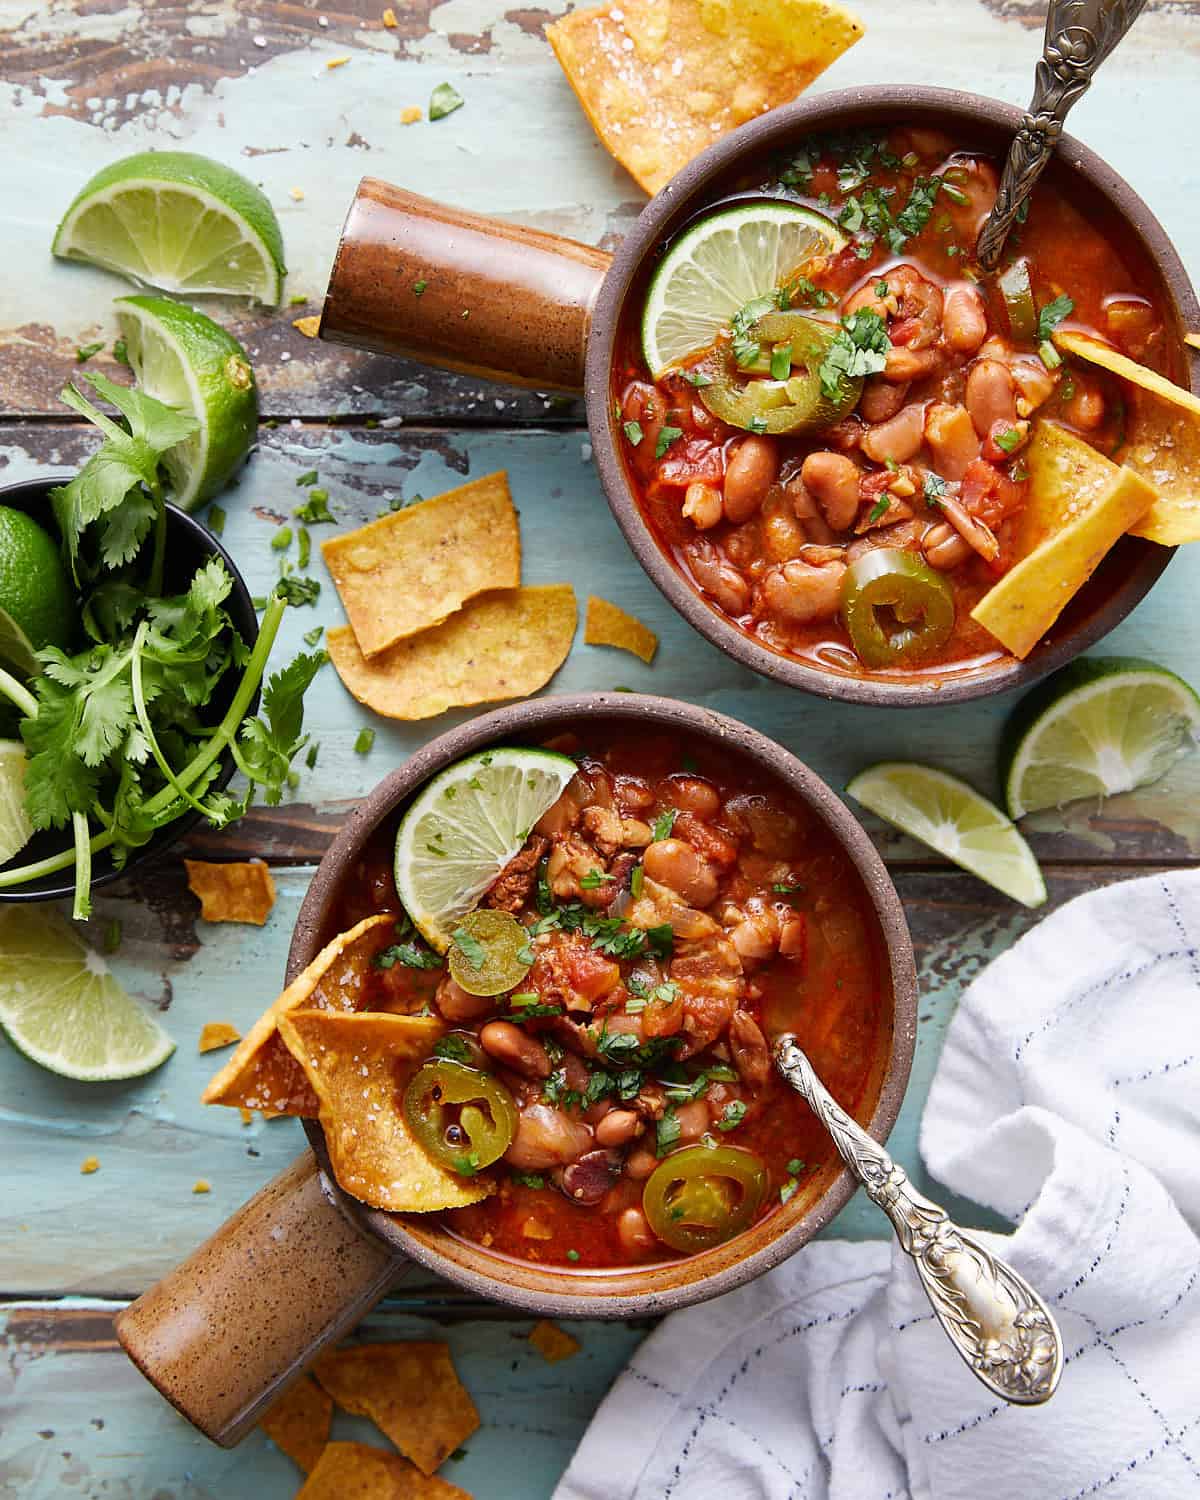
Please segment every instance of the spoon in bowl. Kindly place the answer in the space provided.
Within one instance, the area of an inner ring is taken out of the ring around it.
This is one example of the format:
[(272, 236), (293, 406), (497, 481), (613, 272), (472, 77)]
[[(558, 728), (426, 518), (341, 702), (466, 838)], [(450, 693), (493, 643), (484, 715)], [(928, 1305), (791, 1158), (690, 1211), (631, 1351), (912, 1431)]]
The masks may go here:
[(1012, 224), (1020, 219), (1027, 200), (1056, 147), (1067, 113), (1090, 85), (1099, 66), (1128, 31), (1144, 7), (1147, 0), (1050, 0), (1045, 27), (1043, 55), (1037, 66), (1033, 97), (1009, 152), (994, 205), (979, 233), (975, 255), (985, 271), (996, 269)]
[(809, 1060), (792, 1035), (784, 1033), (774, 1045), (774, 1061), (782, 1077), (803, 1096), (831, 1136), (843, 1160), (871, 1198), (890, 1218), (901, 1247), (911, 1257), (935, 1314), (956, 1349), (982, 1383), (1005, 1402), (1023, 1405), (1041, 1404), (1053, 1395), (1061, 1374), (1063, 1359), (1061, 1333), (1045, 1302), (1015, 1270), (991, 1254), (978, 1238), (951, 1222), (945, 1210), (918, 1192), (887, 1152), (840, 1108), (819, 1080)]

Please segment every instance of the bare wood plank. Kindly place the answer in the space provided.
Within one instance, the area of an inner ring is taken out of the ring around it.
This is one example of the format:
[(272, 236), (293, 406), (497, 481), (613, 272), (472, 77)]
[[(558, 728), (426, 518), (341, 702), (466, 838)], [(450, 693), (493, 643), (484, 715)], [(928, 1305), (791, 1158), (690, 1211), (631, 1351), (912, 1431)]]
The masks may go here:
[[(74, 1300), (63, 1304), (0, 1304), (0, 1331), (13, 1352), (0, 1443), (0, 1486), (25, 1500), (58, 1500), (62, 1495), (255, 1496), (262, 1500), (291, 1500), (303, 1476), (258, 1429), (230, 1452), (203, 1441), (143, 1378), (116, 1344), (111, 1324), (122, 1303)], [(551, 1366), (528, 1344), (529, 1319), (469, 1315), (453, 1321), (402, 1302), (377, 1308), (355, 1331), (356, 1340), (428, 1339), (448, 1341), (457, 1370), (480, 1410), (482, 1425), (442, 1474), (484, 1500), (505, 1496), (533, 1500), (549, 1495), (600, 1399), (645, 1334), (645, 1328), (584, 1322), (571, 1325), (583, 1347), (569, 1362)], [(332, 1437), (390, 1447), (371, 1423), (336, 1413)]]

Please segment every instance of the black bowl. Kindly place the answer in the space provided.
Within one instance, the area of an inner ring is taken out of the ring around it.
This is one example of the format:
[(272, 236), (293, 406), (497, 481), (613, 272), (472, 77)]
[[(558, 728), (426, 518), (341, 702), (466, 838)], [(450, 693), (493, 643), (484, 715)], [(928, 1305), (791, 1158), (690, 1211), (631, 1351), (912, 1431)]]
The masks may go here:
[[(249, 590), (225, 548), (199, 521), (168, 503), (164, 590), (168, 593), (184, 592), (197, 568), (212, 557), (221, 558), (234, 584), (225, 606), (231, 619), (248, 646), (253, 646), (258, 634), (258, 620)], [(93, 856), (92, 887), (106, 885), (156, 858), (202, 820), (202, 814), (190, 809), (128, 856), (122, 869), (115, 868), (108, 850)], [(0, 504), (26, 512), (53, 534), (58, 534), (48, 498), (49, 491), (74, 477), (70, 472), (0, 486)], [(0, 889), (0, 902), (44, 901), (72, 896), (74, 889), (74, 869), (69, 867), (14, 888)], [(37, 833), (7, 866), (32, 863), (61, 853), (72, 845), (69, 832), (53, 830)], [(218, 723), (229, 705), (233, 687), (216, 692), (205, 716)], [(227, 752), (210, 790), (225, 788), (236, 768)], [(255, 712), (260, 696), (256, 693), (247, 712)]]

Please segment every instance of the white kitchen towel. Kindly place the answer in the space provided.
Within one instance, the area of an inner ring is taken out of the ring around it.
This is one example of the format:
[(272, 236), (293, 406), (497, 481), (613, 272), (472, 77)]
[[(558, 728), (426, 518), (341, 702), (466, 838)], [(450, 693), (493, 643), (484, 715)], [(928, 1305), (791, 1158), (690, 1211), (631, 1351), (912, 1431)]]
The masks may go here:
[(1063, 1331), (1066, 1361), (1059, 1391), (1043, 1408), (1015, 1408), (995, 1401), (962, 1364), (938, 1327), (908, 1261), (887, 1243), (816, 1242), (775, 1271), (720, 1300), (675, 1314), (645, 1341), (598, 1411), (554, 1500), (998, 1500), (1197, 1500), (1200, 1482), (1200, 871), (1121, 883), (1078, 898), (1045, 920), (970, 985), (951, 1024), (922, 1121), (921, 1152), (935, 1178), (1017, 1223), (1014, 1235), (985, 1238), (1049, 1300)]

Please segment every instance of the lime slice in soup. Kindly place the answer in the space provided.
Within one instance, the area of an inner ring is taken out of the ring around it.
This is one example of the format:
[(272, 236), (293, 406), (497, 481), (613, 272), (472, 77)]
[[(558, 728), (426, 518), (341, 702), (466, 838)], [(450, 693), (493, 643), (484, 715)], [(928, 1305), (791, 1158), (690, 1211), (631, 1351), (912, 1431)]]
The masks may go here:
[(1151, 662), (1131, 657), (1080, 660), (1059, 672), (1020, 702), (1005, 732), (1002, 772), (1007, 806), (1012, 817), (1086, 798), (1098, 798), (1131, 790), (1159, 779), (1200, 737), (1200, 697), (1184, 680)]
[(1023, 837), (1004, 813), (962, 780), (937, 769), (912, 763), (886, 762), (867, 768), (848, 784), (847, 793), (877, 815), (1020, 903), (1033, 908), (1046, 902), (1046, 888), (1037, 861)]
[(471, 756), (447, 768), (421, 789), (401, 820), (395, 846), (395, 880), (398, 896), (418, 930), (438, 952), (445, 953), (462, 918), (474, 907), (526, 841), (534, 825), (558, 799), (577, 769), (569, 756), (538, 749), (502, 747)]
[(815, 256), (834, 254), (846, 244), (846, 238), (833, 222), (804, 206), (781, 202), (756, 202), (737, 206), (705, 217), (680, 236), (667, 251), (651, 282), (642, 321), (643, 356), (654, 379), (691, 354), (710, 347), (742, 307), (784, 285), (791, 275)]

